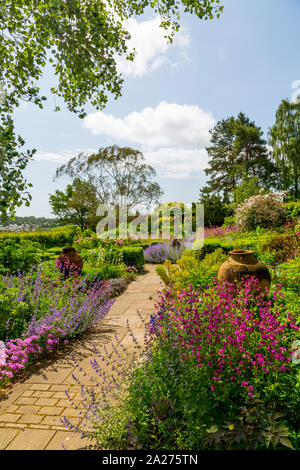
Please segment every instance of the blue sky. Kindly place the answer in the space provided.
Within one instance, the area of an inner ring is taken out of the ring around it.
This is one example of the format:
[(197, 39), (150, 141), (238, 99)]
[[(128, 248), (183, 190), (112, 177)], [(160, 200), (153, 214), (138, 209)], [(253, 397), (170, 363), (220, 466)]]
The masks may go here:
[(159, 20), (150, 11), (144, 17), (131, 20), (127, 25), (138, 53), (134, 64), (118, 63), (125, 80), (122, 97), (117, 100), (112, 99), (101, 113), (87, 105), (88, 116), (83, 120), (66, 110), (60, 102), (62, 112), (54, 112), (55, 101), (47, 90), (56, 83), (49, 66), (41, 82), (41, 89), (49, 98), (44, 110), (28, 104), (22, 106), (15, 113), (16, 131), (26, 140), (26, 148), (34, 148), (38, 150), (34, 161), (30, 163), (25, 171), (26, 178), (34, 185), (31, 192), (33, 198), (30, 208), (20, 207), (16, 215), (52, 216), (48, 195), (66, 186), (68, 180), (52, 180), (57, 167), (81, 151), (88, 153), (111, 144), (131, 146), (142, 151), (147, 161), (155, 167), (158, 175), (157, 180), (164, 191), (163, 201), (179, 201), (187, 203), (198, 200), (200, 188), (205, 184), (204, 169), (207, 165), (207, 155), (205, 149), (209, 142), (209, 129), (219, 120), (242, 111), (266, 132), (274, 121), (276, 109), (283, 98), (291, 98), (295, 90), (291, 86), (300, 80), (299, 46), (300, 42), (300, 0), (222, 0), (225, 8), (221, 18), (205, 22), (189, 15), (184, 15), (181, 22), (182, 26), (174, 45), (167, 45), (158, 26)]

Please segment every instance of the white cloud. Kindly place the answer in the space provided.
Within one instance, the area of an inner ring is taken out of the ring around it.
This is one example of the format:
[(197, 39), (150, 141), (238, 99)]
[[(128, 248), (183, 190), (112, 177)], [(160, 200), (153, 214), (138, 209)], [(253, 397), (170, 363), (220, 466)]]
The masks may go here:
[(141, 144), (150, 147), (168, 147), (172, 146), (187, 147), (203, 147), (209, 143), (209, 130), (215, 123), (214, 119), (211, 113), (204, 112), (198, 105), (181, 105), (174, 103), (168, 103), (164, 100), (155, 108), (149, 107), (145, 108), (140, 112), (133, 112), (129, 114), (123, 119), (117, 118), (110, 114), (108, 115), (103, 112), (90, 113), (84, 120), (83, 127), (89, 129), (94, 135), (105, 135), (113, 138)]
[(199, 173), (207, 167), (208, 157), (206, 150), (203, 148), (195, 149), (168, 147), (166, 148), (161, 148), (151, 151), (145, 151), (144, 155), (147, 162), (156, 168), (159, 172), (160, 176), (171, 178), (196, 177), (199, 178)]
[(53, 152), (47, 152), (41, 151), (37, 152), (34, 156), (34, 160), (37, 161), (48, 161), (56, 163), (64, 164), (65, 163), (82, 152), (88, 154), (90, 154), (96, 152), (96, 149), (87, 149), (83, 150), (83, 149), (76, 148), (75, 150), (66, 150), (59, 153)]
[(205, 148), (209, 143), (210, 137), (209, 130), (215, 125), (215, 121), (211, 113), (203, 111), (198, 105), (181, 105), (164, 101), (154, 108), (150, 107), (145, 108), (140, 112), (133, 112), (122, 118), (100, 112), (89, 114), (83, 122), (83, 127), (90, 130), (95, 135), (104, 135), (120, 145), (134, 144), (139, 146), (148, 162), (160, 170), (160, 175), (170, 177), (182, 177), (195, 176), (206, 167), (208, 158)]
[(131, 52), (135, 49), (136, 55), (133, 62), (126, 60), (125, 57), (116, 57), (117, 67), (118, 71), (124, 75), (135, 77), (140, 77), (157, 69), (167, 62), (167, 53), (170, 48), (174, 48), (180, 54), (182, 62), (187, 60), (186, 51), (190, 42), (189, 32), (185, 27), (181, 27), (180, 31), (176, 35), (173, 44), (170, 44), (165, 37), (167, 33), (166, 30), (160, 27), (160, 17), (156, 17), (150, 20), (139, 22), (133, 18), (131, 18), (124, 22), (124, 27), (131, 34), (131, 39), (127, 41), (128, 50)]

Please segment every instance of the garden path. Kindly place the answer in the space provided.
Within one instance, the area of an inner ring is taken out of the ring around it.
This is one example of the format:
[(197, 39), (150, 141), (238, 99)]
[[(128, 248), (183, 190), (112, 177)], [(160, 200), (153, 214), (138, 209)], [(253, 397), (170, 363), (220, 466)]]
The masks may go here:
[(139, 342), (143, 341), (145, 329), (136, 310), (146, 319), (153, 313), (155, 301), (159, 298), (157, 292), (162, 286), (153, 265), (145, 265), (146, 274), (139, 275), (115, 301), (104, 323), (100, 323), (82, 337), (71, 342), (55, 354), (51, 354), (40, 363), (35, 365), (20, 381), (7, 389), (0, 394), (0, 450), (62, 450), (65, 446), (66, 450), (89, 449), (93, 448), (92, 442), (68, 430), (61, 422), (64, 416), (68, 417), (73, 424), (78, 418), (78, 414), (83, 412), (83, 408), (76, 409), (72, 407), (65, 393), (66, 389), (75, 402), (81, 399), (80, 392), (80, 386), (76, 383), (73, 374), (88, 386), (92, 386), (89, 378), (82, 373), (78, 372), (78, 366), (88, 371), (90, 360), (94, 359), (93, 344), (100, 352), (106, 349), (113, 354), (112, 343), (117, 335), (122, 346), (128, 346), (132, 341), (126, 323), (128, 318), (132, 332)]

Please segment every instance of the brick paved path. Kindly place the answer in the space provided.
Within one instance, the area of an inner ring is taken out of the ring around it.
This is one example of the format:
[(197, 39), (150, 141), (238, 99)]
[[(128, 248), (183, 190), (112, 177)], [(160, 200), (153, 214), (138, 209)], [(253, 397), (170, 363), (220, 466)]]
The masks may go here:
[[(77, 385), (73, 377), (73, 372), (85, 385), (90, 385), (90, 379), (79, 375), (73, 359), (74, 354), (80, 366), (87, 369), (91, 359), (93, 359), (93, 343), (100, 352), (105, 346), (108, 350), (116, 334), (123, 345), (130, 344), (131, 339), (126, 324), (127, 318), (136, 338), (140, 341), (144, 336), (144, 328), (137, 313), (137, 308), (144, 318), (148, 318), (158, 297), (157, 292), (162, 287), (153, 265), (146, 265), (147, 273), (139, 276), (131, 283), (123, 294), (117, 298), (108, 315), (104, 324), (97, 325), (83, 337), (70, 344), (70, 351), (58, 352), (58, 357), (44, 359), (42, 364), (36, 366), (29, 372), (29, 376), (13, 386), (11, 390), (0, 394), (0, 450), (63, 450), (63, 445), (67, 449), (88, 449), (92, 443), (80, 435), (69, 431), (63, 426), (61, 419), (65, 416), (76, 421), (80, 412), (80, 385)], [(67, 390), (70, 395), (79, 406), (78, 410), (72, 407), (64, 391)]]

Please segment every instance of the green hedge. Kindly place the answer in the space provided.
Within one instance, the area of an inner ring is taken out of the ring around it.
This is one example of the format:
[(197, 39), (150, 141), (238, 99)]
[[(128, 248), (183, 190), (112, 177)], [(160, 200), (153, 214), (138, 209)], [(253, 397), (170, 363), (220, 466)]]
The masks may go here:
[(135, 266), (140, 272), (143, 268), (145, 263), (144, 255), (144, 251), (142, 247), (123, 247), (119, 250), (122, 252), (123, 258), (123, 262), (128, 266)]
[[(234, 240), (230, 243), (228, 240), (220, 239), (206, 239), (204, 242), (204, 246), (199, 250), (197, 250), (197, 257), (201, 260), (208, 254), (213, 253), (217, 249), (221, 248), (226, 255), (232, 250), (237, 249), (252, 250), (258, 256), (258, 240), (252, 238), (244, 239), (238, 239)], [(263, 237), (261, 239), (261, 245), (264, 241)]]
[(66, 227), (62, 229), (54, 229), (51, 231), (23, 232), (8, 232), (0, 233), (0, 241), (8, 239), (15, 241), (18, 244), (23, 242), (21, 241), (26, 241), (37, 242), (46, 248), (49, 248), (57, 246), (67, 246), (72, 245), (75, 236), (78, 232), (78, 228), (74, 226)]

